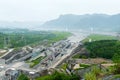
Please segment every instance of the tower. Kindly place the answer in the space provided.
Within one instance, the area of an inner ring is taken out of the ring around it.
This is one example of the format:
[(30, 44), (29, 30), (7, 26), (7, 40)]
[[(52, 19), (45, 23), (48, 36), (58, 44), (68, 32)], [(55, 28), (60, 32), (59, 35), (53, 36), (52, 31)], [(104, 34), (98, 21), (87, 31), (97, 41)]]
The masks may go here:
[(10, 44), (10, 39), (7, 35), (6, 38), (4, 35), (4, 48), (8, 48), (8, 47)]

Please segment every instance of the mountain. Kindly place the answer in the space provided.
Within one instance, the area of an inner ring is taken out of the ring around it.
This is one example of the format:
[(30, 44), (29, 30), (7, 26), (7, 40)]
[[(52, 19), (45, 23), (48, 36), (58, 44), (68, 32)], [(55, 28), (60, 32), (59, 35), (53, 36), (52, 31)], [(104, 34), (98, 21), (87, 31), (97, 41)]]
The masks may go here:
[(13, 29), (17, 28), (18, 29), (33, 29), (41, 26), (42, 22), (36, 21), (35, 23), (34, 21), (32, 22), (33, 21), (28, 22), (30, 21), (26, 22), (28, 21), (23, 22), (15, 21), (12, 22), (8, 21), (0, 21), (0, 29), (4, 29), (8, 28)]
[(58, 18), (57, 19), (48, 21), (43, 24), (42, 27), (50, 29), (64, 29), (66, 28), (70, 30), (76, 29), (75, 30), (81, 29), (90, 30), (92, 27), (94, 30), (98, 30), (111, 31), (115, 31), (120, 30), (120, 14), (113, 15), (101, 14), (93, 14), (89, 15), (91, 14), (80, 15), (66, 14), (67, 15), (62, 15)]

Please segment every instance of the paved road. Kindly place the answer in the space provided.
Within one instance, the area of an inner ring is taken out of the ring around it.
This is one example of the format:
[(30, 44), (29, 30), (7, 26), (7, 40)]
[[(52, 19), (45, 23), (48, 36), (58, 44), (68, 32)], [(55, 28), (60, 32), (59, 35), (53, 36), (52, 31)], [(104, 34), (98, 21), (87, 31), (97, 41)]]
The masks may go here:
[(53, 64), (54, 65), (49, 66), (49, 68), (54, 68), (58, 66), (64, 59), (71, 55), (73, 50), (78, 47), (79, 43), (77, 42), (79, 42), (86, 38), (89, 34), (77, 33), (73, 33), (75, 34), (67, 39), (72, 43), (73, 41), (75, 43), (73, 48), (68, 50), (67, 53), (68, 54), (63, 55), (58, 61)]
[(71, 42), (76, 42), (74, 43), (79, 42), (86, 38), (89, 34), (87, 33), (82, 33), (76, 32), (72, 32), (73, 34), (74, 35), (70, 37), (67, 39)]
[[(76, 43), (74, 44), (75, 46), (72, 49), (69, 49), (67, 50), (66, 54), (61, 57), (59, 57), (60, 58), (53, 62), (52, 66), (50, 65), (48, 68), (55, 68), (56, 66), (59, 65), (62, 61), (72, 54), (73, 49), (75, 49), (79, 44), (77, 43), (82, 40), (85, 39), (88, 36), (88, 34), (83, 34), (83, 33), (74, 33), (74, 35), (68, 38), (68, 39), (71, 43)], [(23, 69), (23, 70), (26, 70), (26, 69), (30, 71), (36, 71), (31, 69), (29, 69), (29, 68), (27, 69), (27, 67), (24, 67), (24, 65), (27, 63), (24, 63), (24, 62), (17, 62), (17, 63), (12, 63), (12, 64), (6, 66), (7, 68), (16, 68), (16, 69)], [(11, 51), (13, 51), (13, 49), (10, 49), (4, 56), (10, 53)], [(37, 71), (37, 70), (36, 70)]]
[(70, 48), (67, 52), (67, 54), (63, 55), (59, 60), (49, 67), (49, 70), (51, 68), (55, 68), (56, 67), (66, 58), (72, 54), (72, 51), (80, 44), (75, 44), (75, 47), (71, 49)]

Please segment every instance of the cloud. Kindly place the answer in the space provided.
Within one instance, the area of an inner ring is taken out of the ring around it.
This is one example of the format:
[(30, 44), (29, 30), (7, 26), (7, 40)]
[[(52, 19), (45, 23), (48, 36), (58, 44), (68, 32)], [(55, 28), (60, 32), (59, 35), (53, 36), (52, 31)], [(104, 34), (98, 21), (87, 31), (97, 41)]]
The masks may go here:
[(114, 14), (119, 13), (120, 9), (120, 4), (119, 6), (120, 0), (0, 0), (0, 20), (17, 21), (44, 21), (55, 18), (62, 14), (79, 14), (96, 13), (101, 13)]

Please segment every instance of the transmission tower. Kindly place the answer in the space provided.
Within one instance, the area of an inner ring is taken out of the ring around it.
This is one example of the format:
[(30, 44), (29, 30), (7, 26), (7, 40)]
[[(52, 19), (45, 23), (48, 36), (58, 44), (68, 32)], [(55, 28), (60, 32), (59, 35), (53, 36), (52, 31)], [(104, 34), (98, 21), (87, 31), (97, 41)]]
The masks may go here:
[(4, 35), (4, 48), (8, 48), (9, 45), (10, 47), (10, 40), (9, 36), (7, 36), (5, 37)]

